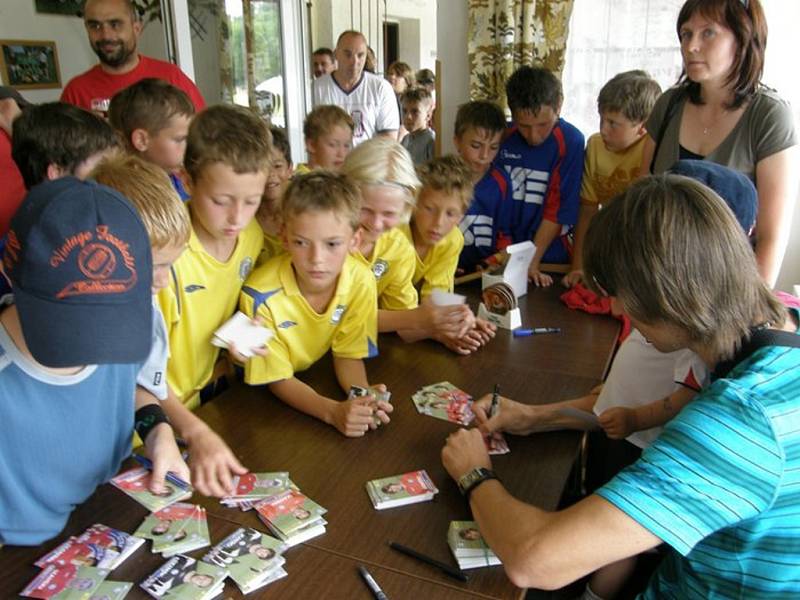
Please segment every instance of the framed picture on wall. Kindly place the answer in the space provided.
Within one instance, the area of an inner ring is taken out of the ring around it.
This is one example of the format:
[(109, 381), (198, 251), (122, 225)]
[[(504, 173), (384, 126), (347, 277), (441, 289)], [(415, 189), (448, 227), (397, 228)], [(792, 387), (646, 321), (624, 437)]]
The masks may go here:
[(75, 16), (79, 16), (82, 8), (82, 0), (35, 0), (35, 5), (37, 13), (56, 14)]
[(61, 84), (57, 53), (55, 42), (51, 41), (7, 40), (0, 40), (0, 74), (5, 85), (18, 89), (37, 89), (60, 88)]

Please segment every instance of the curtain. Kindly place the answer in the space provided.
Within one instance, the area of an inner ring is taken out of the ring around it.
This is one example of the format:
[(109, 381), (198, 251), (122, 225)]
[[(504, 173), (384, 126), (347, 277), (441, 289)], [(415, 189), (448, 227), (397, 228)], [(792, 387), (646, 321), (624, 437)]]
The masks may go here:
[(468, 0), (469, 19), (467, 36), (470, 73), (470, 99), (492, 99), (505, 106), (505, 81), (519, 67), (525, 65), (536, 65), (543, 66), (560, 75), (563, 65), (569, 22), (574, 0)]

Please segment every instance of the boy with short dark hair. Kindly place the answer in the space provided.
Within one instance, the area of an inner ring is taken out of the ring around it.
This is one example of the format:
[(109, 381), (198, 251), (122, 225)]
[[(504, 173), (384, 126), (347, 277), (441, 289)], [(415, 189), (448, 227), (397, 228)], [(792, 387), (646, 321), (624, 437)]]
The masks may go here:
[(182, 201), (188, 200), (189, 196), (180, 174), (185, 152), (189, 125), (195, 113), (194, 105), (185, 92), (163, 80), (146, 77), (114, 95), (109, 105), (109, 121), (114, 129), (121, 135), (128, 150), (157, 165), (167, 172)]
[(43, 181), (69, 175), (84, 179), (102, 158), (118, 149), (118, 140), (109, 124), (95, 114), (65, 103), (53, 102), (28, 107), (14, 120), (12, 132), (12, 154), (28, 189)]
[(638, 177), (646, 133), (645, 124), (661, 91), (660, 85), (643, 70), (634, 70), (617, 74), (601, 88), (597, 102), (600, 119), (600, 131), (590, 137), (587, 142), (583, 175), (580, 196), (580, 206), (577, 224), (575, 228), (573, 259), (570, 273), (563, 280), (564, 285), (571, 286), (580, 281), (582, 273), (582, 253), (583, 239), (592, 217), (604, 205), (627, 188)]
[(357, 187), (344, 176), (323, 171), (294, 177), (281, 203), (282, 235), (288, 252), (258, 267), (247, 280), (240, 297), (240, 310), (253, 318), (260, 317), (275, 336), (268, 344), (269, 356), (250, 360), (245, 367), (245, 381), (252, 385), (269, 384), (271, 392), (291, 406), (331, 425), (348, 437), (360, 436), (376, 426), (375, 417), (388, 424), (391, 405), (368, 397), (354, 398), (341, 402), (323, 396), (295, 377), (295, 373), (306, 369), (331, 349), (337, 378), (343, 390), (348, 391), (352, 385), (369, 387), (363, 359), (377, 355), (377, 295), (374, 275), (350, 254), (356, 248), (361, 196)]
[(167, 373), (169, 397), (163, 404), (176, 429), (189, 445), (193, 484), (203, 494), (221, 496), (232, 492), (231, 474), (246, 471), (222, 440), (190, 410), (200, 404), (200, 390), (213, 381), (220, 350), (211, 344), (212, 335), (235, 311), (241, 286), (258, 258), (263, 242), (263, 234), (254, 217), (260, 203), (267, 177), (271, 147), (269, 130), (262, 120), (245, 108), (218, 104), (198, 114), (190, 126), (184, 165), (191, 179), (192, 197), (188, 205), (192, 226), (192, 231), (187, 249), (173, 266), (169, 286), (159, 292), (159, 302), (167, 324), (171, 353)]
[(170, 427), (159, 404), (134, 399), (137, 374), (151, 347), (152, 297), (152, 260), (146, 231), (136, 211), (120, 193), (98, 184), (66, 176), (34, 187), (12, 220), (3, 266), (13, 285), (14, 303), (0, 312), (0, 420), (5, 427), (0, 443), (4, 474), (0, 483), (0, 544), (37, 545), (61, 532), (72, 510), (117, 472), (123, 460), (130, 454), (132, 429), (137, 428), (158, 470), (181, 472), (182, 460)]
[(401, 99), (403, 118), (403, 126), (409, 133), (402, 139), (401, 143), (409, 152), (415, 165), (421, 165), (434, 158), (435, 132), (428, 126), (433, 108), (433, 98), (429, 91), (422, 87), (413, 87), (402, 94)]
[(459, 226), (464, 236), (464, 246), (459, 259), (458, 271), (467, 273), (496, 265), (501, 259), (501, 253), (510, 243), (510, 215), (512, 207), (512, 185), (505, 171), (493, 164), (499, 150), (502, 135), (505, 129), (505, 117), (499, 106), (490, 101), (473, 101), (460, 106), (455, 120), (454, 144), (458, 153), (471, 169), (475, 186), (472, 200)]
[(306, 117), (303, 128), (308, 159), (308, 163), (297, 164), (296, 173), (303, 174), (317, 168), (323, 168), (338, 172), (341, 168), (347, 155), (353, 147), (354, 122), (350, 115), (340, 107), (332, 105), (323, 105), (315, 108)]
[(541, 263), (569, 263), (571, 259), (571, 244), (567, 235), (577, 219), (584, 154), (584, 137), (578, 129), (560, 117), (563, 98), (561, 83), (554, 74), (544, 68), (524, 66), (513, 73), (506, 85), (507, 100), (512, 116), (513, 126), (501, 146), (497, 162), (509, 175), (513, 185), (513, 197), (511, 237), (513, 243), (532, 240), (537, 248), (529, 269), (529, 277), (536, 286), (549, 286), (553, 278), (540, 270)]
[(293, 173), (293, 169), (290, 146), (285, 130), (276, 126), (270, 126), (270, 132), (272, 136), (271, 167), (260, 206), (256, 214), (256, 218), (264, 234), (264, 245), (256, 265), (259, 265), (271, 258), (285, 252), (280, 237), (280, 202), (288, 186)]

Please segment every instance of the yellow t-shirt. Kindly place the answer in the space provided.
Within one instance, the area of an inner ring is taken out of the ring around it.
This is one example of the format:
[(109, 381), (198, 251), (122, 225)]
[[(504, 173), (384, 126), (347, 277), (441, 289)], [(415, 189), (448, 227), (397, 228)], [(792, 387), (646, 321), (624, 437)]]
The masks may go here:
[[(423, 261), (415, 251), (415, 270), (413, 278), (414, 285), (419, 289), (420, 297), (425, 299), (435, 289), (452, 292), (454, 287), (454, 279), (460, 253), (464, 245), (464, 237), (458, 226), (454, 228), (439, 242), (430, 249)], [(402, 224), (399, 228), (413, 246), (413, 240), (410, 224)]]
[(637, 178), (641, 165), (645, 136), (622, 152), (612, 152), (606, 148), (598, 132), (589, 138), (586, 149), (583, 176), (580, 196), (582, 204), (591, 205), (607, 205), (609, 201), (617, 195), (625, 191), (630, 184)]
[(167, 327), (170, 351), (167, 372), (167, 383), (189, 408), (195, 408), (200, 403), (196, 393), (209, 382), (220, 350), (211, 343), (213, 333), (235, 312), (241, 288), (254, 265), (263, 245), (263, 231), (254, 219), (239, 235), (233, 254), (225, 264), (208, 255), (193, 230), (187, 248), (172, 268), (171, 284), (159, 292), (158, 299)]
[(251, 358), (245, 365), (245, 382), (254, 385), (269, 383), (290, 378), (297, 372), (308, 368), (331, 349), (334, 355), (341, 358), (361, 359), (377, 355), (377, 307), (375, 277), (350, 254), (346, 258), (333, 296), (325, 312), (320, 314), (313, 309), (299, 290), (289, 253), (274, 258), (256, 269), (246, 282), (240, 295), (240, 310), (250, 316), (258, 314), (275, 335), (268, 343), (268, 356)]
[(403, 233), (396, 227), (380, 235), (376, 242), (369, 260), (356, 250), (353, 254), (356, 260), (371, 270), (376, 280), (379, 308), (387, 310), (408, 310), (416, 308), (418, 304), (418, 295), (413, 283), (413, 277), (416, 264), (416, 255), (413, 247)]
[(295, 165), (293, 175), (301, 175), (312, 172), (312, 168), (306, 163), (300, 163)]
[(281, 254), (285, 253), (285, 249), (279, 236), (274, 235), (264, 232), (263, 237), (263, 246), (255, 265), (259, 266), (265, 263), (270, 259)]

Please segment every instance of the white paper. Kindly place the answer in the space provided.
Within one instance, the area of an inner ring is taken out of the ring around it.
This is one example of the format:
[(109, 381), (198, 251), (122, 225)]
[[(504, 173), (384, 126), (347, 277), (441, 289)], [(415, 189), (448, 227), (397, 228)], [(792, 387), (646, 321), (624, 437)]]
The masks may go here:
[(565, 407), (558, 409), (557, 413), (562, 416), (576, 419), (593, 426), (594, 427), (599, 427), (598, 417), (594, 414), (572, 407)]
[(446, 306), (464, 304), (467, 298), (463, 295), (453, 293), (438, 289), (434, 289), (429, 296), (434, 305), (441, 306)]
[(233, 344), (238, 352), (243, 356), (247, 358), (254, 356), (253, 350), (264, 346), (273, 336), (272, 331), (265, 327), (255, 323), (243, 313), (239, 311), (216, 331), (212, 340), (212, 344), (225, 348)]
[(503, 282), (507, 283), (512, 289), (517, 298), (524, 296), (527, 292), (528, 280), (528, 269), (537, 248), (530, 240), (511, 245), (506, 248), (509, 258), (503, 270), (502, 274), (483, 274), (482, 279), (482, 287), (483, 289), (496, 283)]

